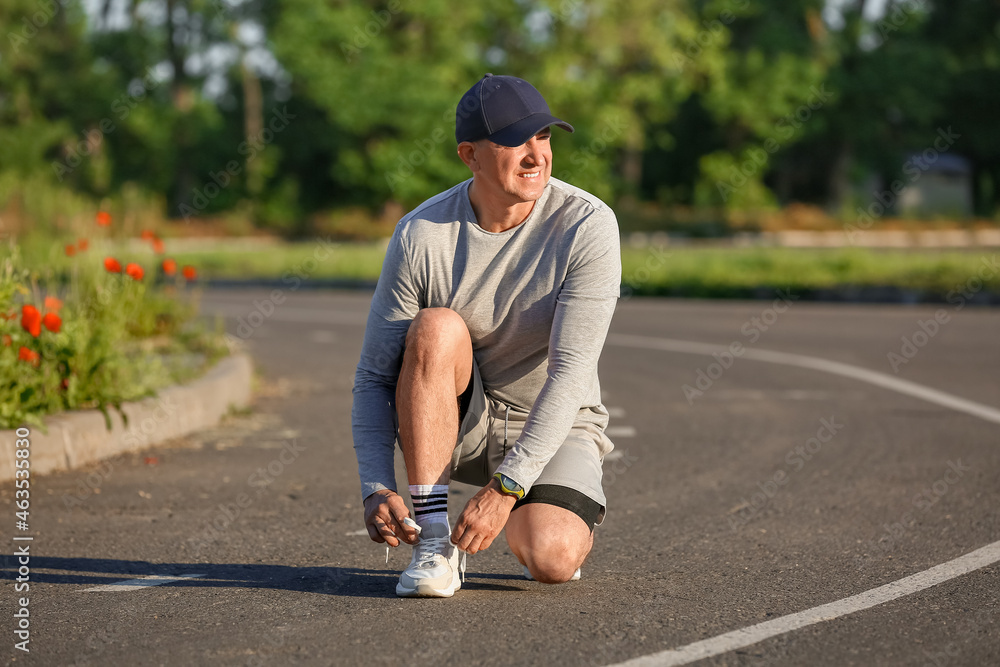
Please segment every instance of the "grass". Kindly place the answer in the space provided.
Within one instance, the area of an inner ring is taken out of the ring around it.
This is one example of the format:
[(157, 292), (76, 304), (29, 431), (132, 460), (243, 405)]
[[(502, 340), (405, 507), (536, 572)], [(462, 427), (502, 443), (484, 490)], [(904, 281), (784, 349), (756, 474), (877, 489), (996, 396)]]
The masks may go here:
[(198, 266), (200, 274), (207, 278), (263, 278), (282, 279), (289, 283), (296, 278), (300, 280), (331, 279), (377, 280), (385, 252), (385, 241), (362, 243), (331, 243), (320, 241), (294, 243), (279, 243), (259, 249), (229, 250), (217, 247), (194, 251), (180, 251), (173, 255), (180, 264), (192, 264)]
[[(971, 284), (972, 289), (1000, 292), (1000, 253), (988, 250), (879, 249), (851, 248), (810, 249), (767, 247), (650, 246), (639, 248), (622, 244), (623, 284), (631, 293), (639, 295), (679, 295), (697, 297), (747, 297), (766, 289), (820, 290), (840, 288), (891, 287), (944, 295), (953, 290), (964, 290)], [(385, 252), (385, 241), (358, 243), (334, 243), (316, 240), (296, 243), (230, 243), (208, 242), (200, 246), (189, 240), (175, 252), (167, 253), (179, 263), (197, 265), (200, 277), (208, 279), (278, 279), (291, 286), (299, 281), (333, 279), (376, 281)], [(133, 245), (131, 251), (137, 262), (153, 255), (143, 244)], [(44, 260), (57, 264), (65, 260), (50, 252)], [(109, 244), (106, 251), (124, 253), (125, 248)], [(982, 287), (976, 280), (984, 277)]]
[[(623, 248), (623, 282), (636, 294), (677, 294), (706, 297), (733, 297), (748, 296), (762, 288), (783, 288), (802, 291), (841, 288), (889, 287), (929, 292), (944, 295), (954, 290), (983, 289), (1000, 293), (1000, 267), (995, 260), (999, 254), (986, 251), (882, 250), (854, 248), (819, 249), (777, 248), (644, 248)], [(986, 274), (982, 284), (976, 280)]]
[[(963, 289), (983, 268), (986, 273), (985, 289), (1000, 292), (1000, 269), (990, 261), (998, 255), (986, 251), (880, 250), (853, 248), (824, 249), (655, 247), (634, 248), (622, 247), (623, 284), (635, 294), (652, 295), (674, 294), (703, 297), (747, 297), (760, 288), (780, 288), (812, 290), (846, 287), (893, 287), (945, 294), (952, 290)], [(317, 243), (278, 245), (264, 252), (228, 252), (219, 250), (177, 255), (180, 262), (198, 262), (204, 276), (216, 278), (261, 278), (340, 279), (377, 280), (385, 250), (384, 242), (375, 243), (331, 245), (326, 259), (316, 260)]]

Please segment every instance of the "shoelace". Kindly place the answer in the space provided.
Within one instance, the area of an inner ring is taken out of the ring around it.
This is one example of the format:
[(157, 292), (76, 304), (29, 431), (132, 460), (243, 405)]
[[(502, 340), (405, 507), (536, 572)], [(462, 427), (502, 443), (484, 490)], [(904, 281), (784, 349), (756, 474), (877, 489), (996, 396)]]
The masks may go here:
[[(435, 538), (422, 538), (417, 546), (424, 547), (418, 552), (420, 561), (428, 560), (432, 560), (434, 555), (442, 555), (450, 544), (450, 536), (446, 536)], [(466, 562), (467, 552), (460, 550), (461, 556), (459, 567), (461, 580), (464, 584), (466, 580)], [(387, 545), (386, 550), (386, 563), (388, 563), (389, 553), (389, 548)]]

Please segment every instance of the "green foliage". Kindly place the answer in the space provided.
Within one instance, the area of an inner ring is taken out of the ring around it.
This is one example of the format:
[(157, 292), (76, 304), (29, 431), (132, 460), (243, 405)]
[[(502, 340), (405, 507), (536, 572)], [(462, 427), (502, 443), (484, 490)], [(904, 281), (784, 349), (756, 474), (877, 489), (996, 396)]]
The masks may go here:
[(360, 2), (319, 6), (305, 0), (284, 0), (280, 18), (272, 33), (277, 55), (301, 83), (298, 88), (325, 110), (331, 123), (346, 130), (354, 139), (341, 149), (331, 169), (341, 186), (367, 191), (371, 202), (393, 198), (410, 206), (469, 175), (454, 153), (454, 111), (460, 95), (486, 72), (513, 73), (532, 81), (546, 96), (551, 108), (580, 128), (573, 136), (555, 135), (555, 174), (610, 198), (628, 179), (608, 180), (628, 151), (638, 156), (645, 142), (644, 124), (669, 119), (690, 88), (689, 76), (676, 68), (684, 36), (696, 33), (695, 21), (682, 2), (567, 1), (546, 3), (487, 2), (458, 5), (446, 3)]
[[(439, 0), (247, 1), (150, 0), (140, 3), (85, 3), (81, 0), (7, 0), (0, 9), (0, 166), (0, 207), (6, 231), (19, 232), (30, 222), (61, 231), (74, 217), (67, 209), (105, 207), (127, 195), (168, 217), (241, 218), (291, 237), (307, 234), (315, 213), (361, 205), (372, 212), (410, 207), (469, 175), (454, 151), (454, 112), (460, 95), (487, 71), (524, 77), (542, 90), (554, 112), (575, 124), (575, 134), (555, 133), (553, 174), (617, 204), (643, 200), (740, 212), (802, 201), (844, 211), (861, 182), (879, 175), (891, 183), (909, 152), (925, 149), (939, 127), (953, 126), (963, 137), (951, 152), (971, 158), (976, 212), (987, 217), (1000, 212), (1000, 136), (994, 119), (1000, 87), (1000, 4), (979, 0), (938, 3), (888, 2), (884, 17), (865, 17), (863, 0), (828, 3), (823, 0), (496, 0), (459, 4)], [(279, 132), (259, 135), (279, 112), (292, 118)]]

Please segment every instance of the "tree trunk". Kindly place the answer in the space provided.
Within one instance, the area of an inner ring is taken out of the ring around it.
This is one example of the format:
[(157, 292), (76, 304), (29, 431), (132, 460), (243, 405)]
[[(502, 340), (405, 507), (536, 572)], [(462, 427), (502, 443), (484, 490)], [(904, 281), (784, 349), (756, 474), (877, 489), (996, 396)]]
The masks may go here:
[[(259, 142), (263, 124), (263, 101), (260, 81), (253, 71), (246, 64), (245, 59), (241, 59), (241, 67), (244, 98), (244, 121), (246, 140), (252, 145)], [(246, 165), (246, 181), (248, 193), (252, 196), (259, 195), (263, 187), (263, 181), (261, 169), (262, 163), (252, 161), (248, 155)]]
[(834, 211), (839, 211), (849, 197), (851, 188), (850, 177), (850, 170), (853, 160), (853, 146), (849, 140), (843, 140), (838, 148), (837, 154), (831, 167), (827, 184), (827, 195), (828, 207)]

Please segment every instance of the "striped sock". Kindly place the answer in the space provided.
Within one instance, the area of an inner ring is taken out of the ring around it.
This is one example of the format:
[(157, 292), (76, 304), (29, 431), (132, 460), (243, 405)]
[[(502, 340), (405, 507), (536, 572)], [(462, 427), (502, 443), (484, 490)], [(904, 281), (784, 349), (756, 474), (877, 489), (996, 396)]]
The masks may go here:
[(442, 523), (450, 527), (447, 513), (448, 485), (409, 485), (409, 490), (414, 509), (415, 521), (423, 529), (431, 523)]

